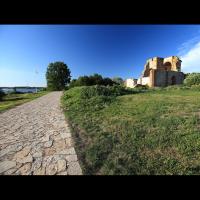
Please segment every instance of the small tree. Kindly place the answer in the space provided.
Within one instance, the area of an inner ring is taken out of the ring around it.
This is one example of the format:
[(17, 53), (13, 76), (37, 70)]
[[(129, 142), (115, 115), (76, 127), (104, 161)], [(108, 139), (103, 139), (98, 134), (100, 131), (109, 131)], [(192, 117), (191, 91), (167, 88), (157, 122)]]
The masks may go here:
[(48, 66), (46, 74), (47, 84), (47, 88), (50, 90), (56, 91), (57, 90), (63, 90), (67, 86), (70, 81), (71, 77), (70, 73), (71, 73), (68, 67), (65, 63), (61, 62), (53, 62), (55, 63), (50, 63)]
[(190, 86), (195, 85), (199, 85), (200, 83), (200, 73), (190, 73), (192, 74), (188, 74), (185, 79), (184, 82), (185, 85)]

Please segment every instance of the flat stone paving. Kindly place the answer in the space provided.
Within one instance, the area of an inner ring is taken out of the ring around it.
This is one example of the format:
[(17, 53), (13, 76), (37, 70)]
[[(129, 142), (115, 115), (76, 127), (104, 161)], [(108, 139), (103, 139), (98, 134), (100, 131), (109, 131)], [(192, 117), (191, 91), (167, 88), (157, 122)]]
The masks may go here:
[(52, 92), (48, 94), (32, 101), (16, 107), (0, 114), (0, 174), (3, 175), (81, 175), (82, 173), (74, 147), (69, 127), (67, 123), (60, 107), (60, 98), (63, 92)]

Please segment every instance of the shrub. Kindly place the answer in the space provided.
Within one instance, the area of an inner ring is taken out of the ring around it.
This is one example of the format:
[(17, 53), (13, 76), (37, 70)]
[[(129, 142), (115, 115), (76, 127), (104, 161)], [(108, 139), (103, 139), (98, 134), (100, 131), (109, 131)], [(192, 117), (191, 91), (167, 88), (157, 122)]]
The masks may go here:
[(0, 91), (0, 100), (1, 102), (3, 98), (6, 94), (1, 90)]
[(86, 100), (87, 99), (82, 99), (80, 102), (80, 104), (83, 108), (84, 111), (88, 110), (97, 111), (102, 109), (108, 106), (114, 101), (114, 97), (112, 96), (95, 96), (91, 98)]
[(108, 78), (103, 78), (102, 76), (98, 74), (93, 74), (95, 75), (87, 76), (80, 76), (78, 79), (74, 79), (70, 82), (69, 87), (70, 88), (76, 87), (79, 86), (87, 86), (98, 85), (111, 86), (115, 84), (118, 84), (114, 82), (114, 81), (107, 77)]
[(81, 92), (81, 98), (87, 99), (97, 96), (118, 96), (128, 94), (130, 94), (130, 91), (121, 86), (117, 85), (111, 86), (106, 86), (94, 85), (96, 86), (91, 86), (83, 88)]
[(200, 73), (193, 73), (189, 74), (186, 78), (185, 77), (184, 84), (188, 86), (196, 85), (200, 84)]
[(82, 89), (81, 94), (81, 98), (88, 99), (86, 98), (91, 98), (97, 96), (109, 96), (111, 95), (111, 91), (109, 90), (110, 89), (104, 86), (95, 85), (95, 86), (86, 87)]
[[(109, 88), (111, 92), (112, 95), (114, 96), (118, 96), (123, 95), (130, 94), (130, 91), (131, 90), (126, 89), (126, 88), (120, 85), (115, 85), (111, 87), (109, 87)], [(134, 92), (132, 91), (131, 91), (132, 94)]]

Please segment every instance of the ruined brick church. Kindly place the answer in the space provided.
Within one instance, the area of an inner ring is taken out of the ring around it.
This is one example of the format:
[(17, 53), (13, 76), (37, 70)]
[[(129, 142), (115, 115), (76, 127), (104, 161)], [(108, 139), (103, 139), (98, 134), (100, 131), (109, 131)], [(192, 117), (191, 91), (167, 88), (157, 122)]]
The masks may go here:
[(150, 87), (163, 87), (171, 85), (182, 84), (184, 79), (184, 73), (181, 72), (181, 60), (176, 56), (170, 56), (172, 57), (163, 58), (155, 57), (147, 60), (144, 69), (140, 78), (138, 79), (127, 79), (126, 82), (126, 86), (129, 87), (134, 87), (137, 85), (147, 85)]

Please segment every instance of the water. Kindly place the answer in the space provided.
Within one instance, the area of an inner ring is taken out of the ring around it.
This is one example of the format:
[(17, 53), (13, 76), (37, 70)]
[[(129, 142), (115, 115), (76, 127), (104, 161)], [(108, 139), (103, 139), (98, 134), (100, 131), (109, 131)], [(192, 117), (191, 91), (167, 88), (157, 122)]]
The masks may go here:
[(41, 90), (43, 88), (30, 88), (32, 87), (28, 88), (30, 87), (24, 88), (16, 88), (16, 91), (14, 88), (10, 88), (2, 87), (0, 89), (1, 90), (5, 93), (7, 94), (12, 92), (16, 92), (14, 91), (21, 93), (35, 93)]

